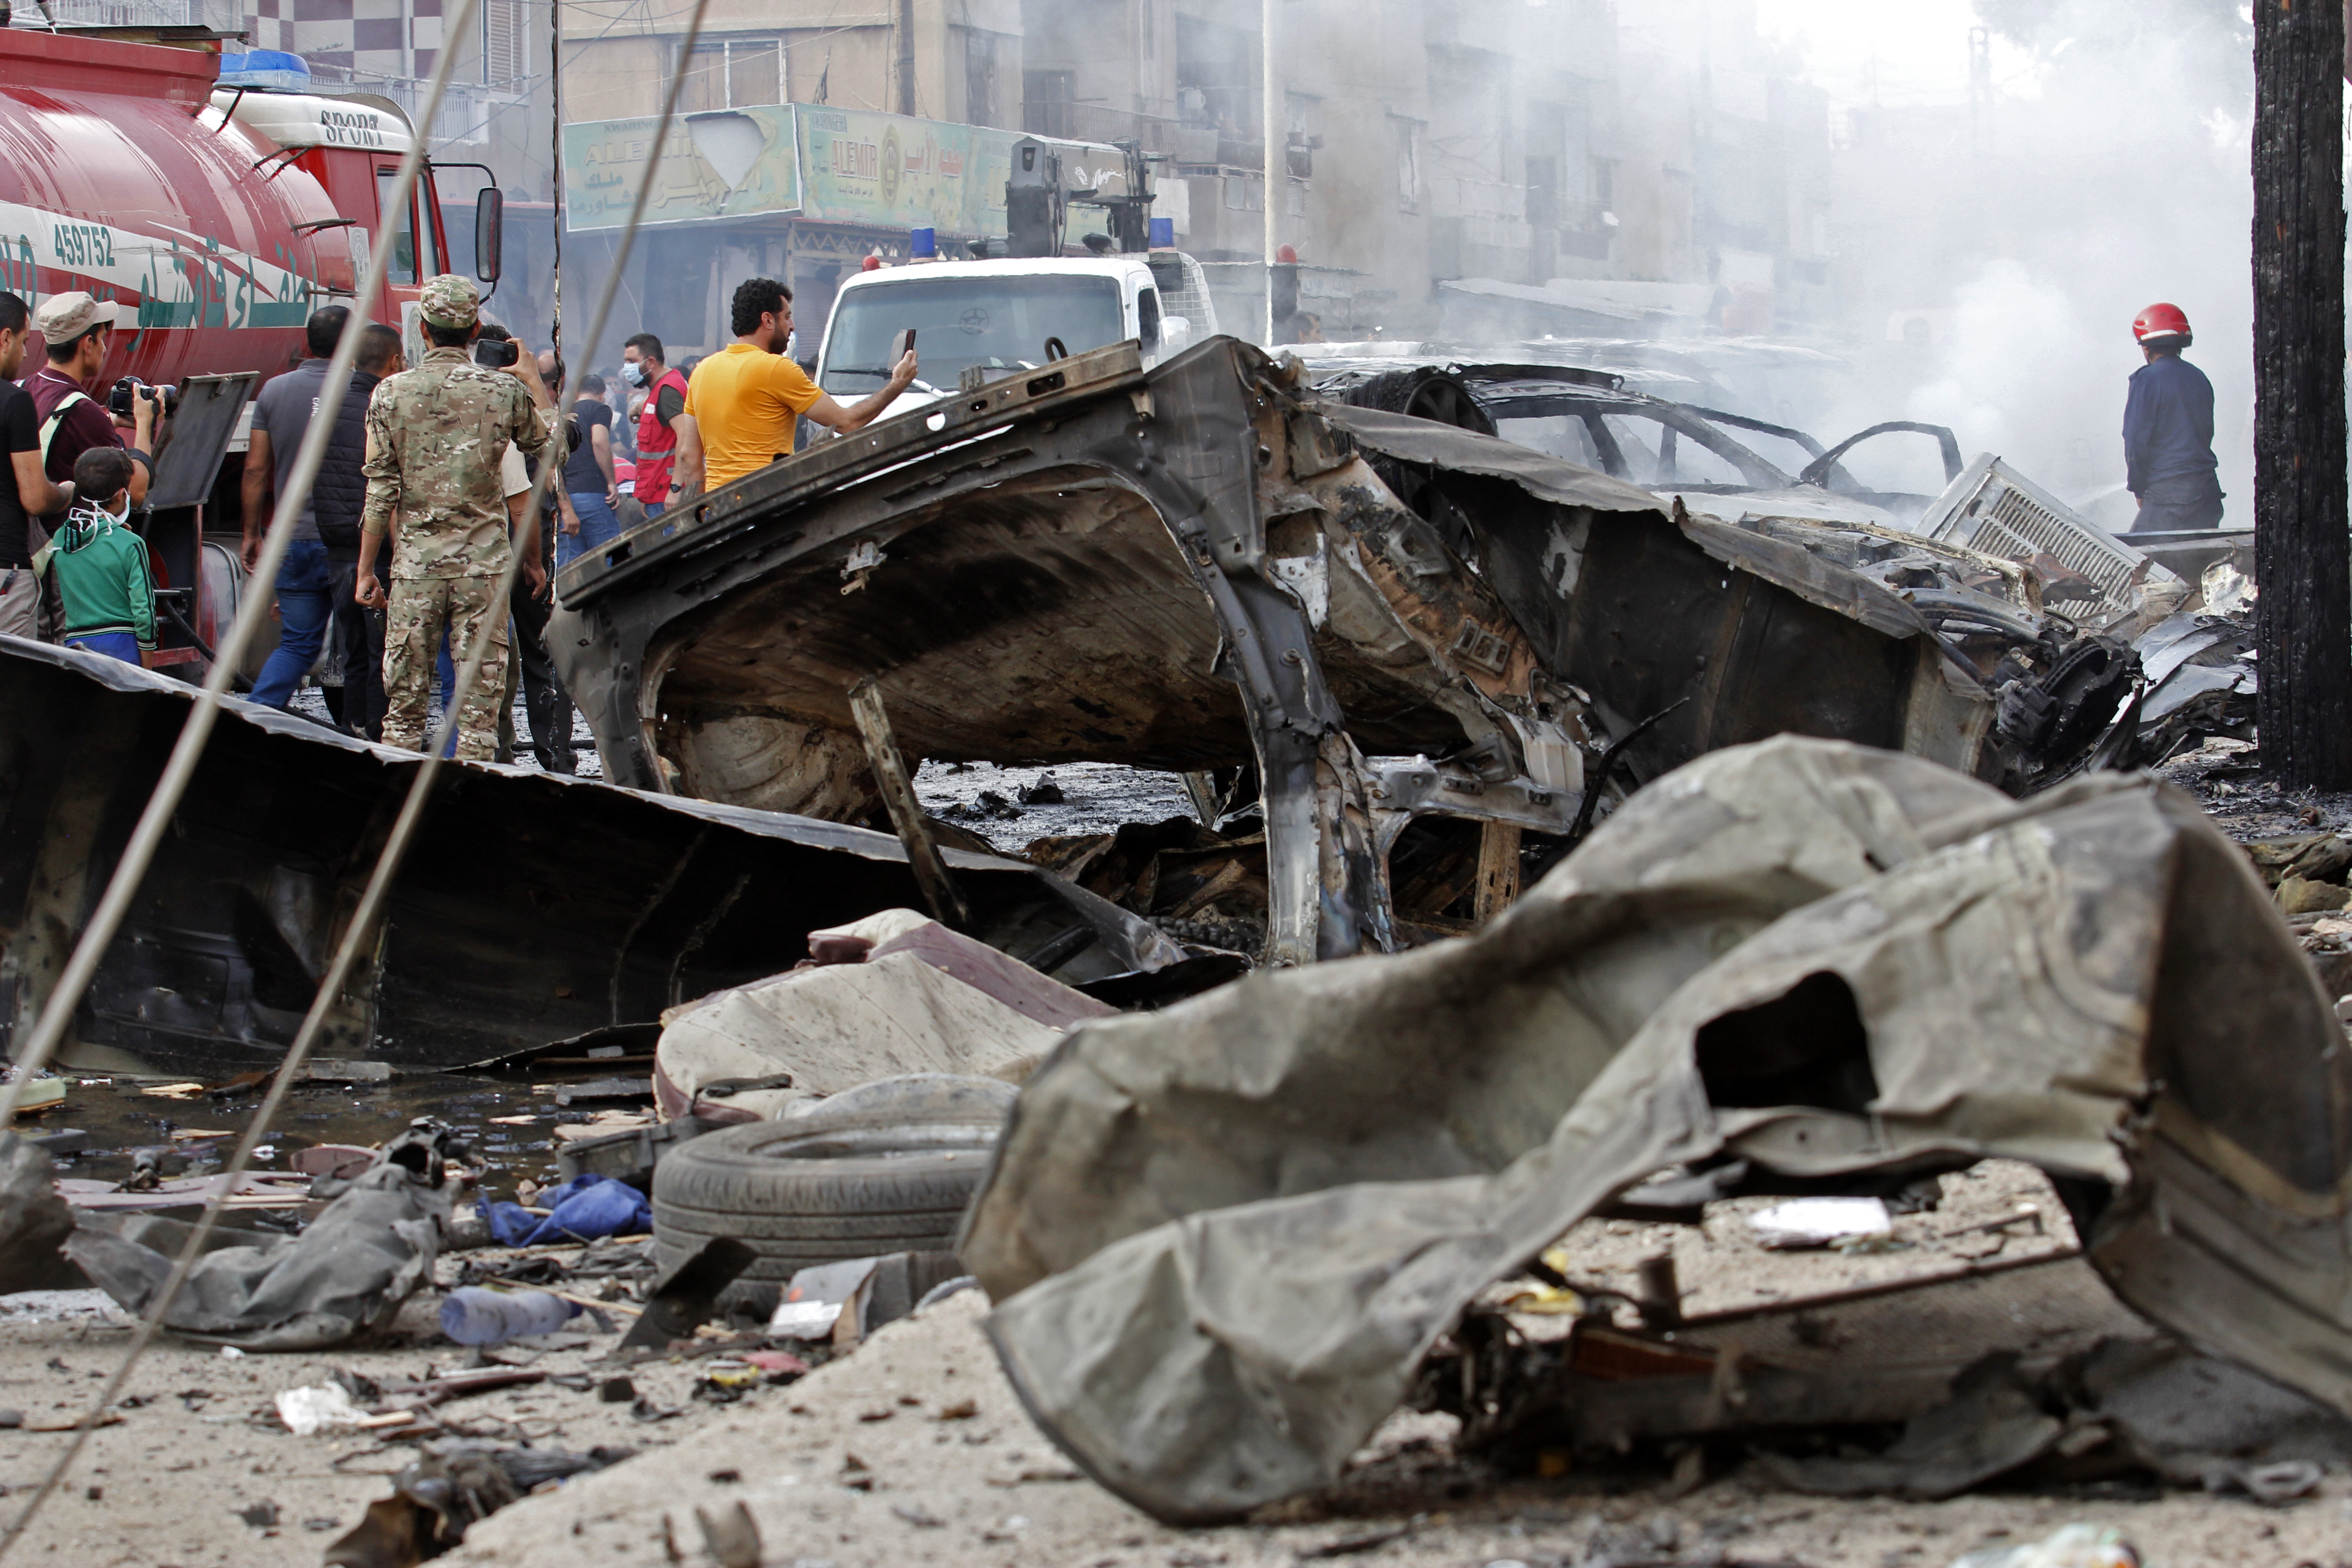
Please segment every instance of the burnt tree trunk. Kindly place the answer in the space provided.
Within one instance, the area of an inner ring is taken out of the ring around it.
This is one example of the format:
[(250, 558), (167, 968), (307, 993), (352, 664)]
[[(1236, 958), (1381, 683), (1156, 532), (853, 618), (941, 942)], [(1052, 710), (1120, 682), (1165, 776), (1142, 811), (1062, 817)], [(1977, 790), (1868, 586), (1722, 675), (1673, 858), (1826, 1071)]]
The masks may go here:
[(2346, 12), (2335, 0), (2253, 0), (2256, 105), (2252, 136), (2256, 563), (2260, 742), (2266, 770), (2292, 787), (2352, 788), (2352, 565), (2347, 550), (2341, 86), (2346, 60)]

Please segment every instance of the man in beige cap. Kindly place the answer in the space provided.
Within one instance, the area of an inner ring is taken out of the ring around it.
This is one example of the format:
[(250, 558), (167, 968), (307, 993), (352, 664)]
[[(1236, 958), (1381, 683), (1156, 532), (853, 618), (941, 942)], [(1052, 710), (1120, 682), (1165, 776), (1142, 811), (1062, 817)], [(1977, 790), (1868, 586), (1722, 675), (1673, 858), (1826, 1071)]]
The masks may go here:
[[(545, 448), (553, 426), (553, 408), (532, 354), (522, 347), (502, 370), (478, 364), (467, 352), (480, 329), (478, 292), (472, 282), (453, 274), (430, 279), (419, 295), (420, 321), (430, 348), (418, 366), (383, 379), (372, 395), (366, 417), (365, 494), (355, 597), (366, 606), (387, 609), (383, 677), (387, 705), (383, 742), (414, 750), (423, 749), (436, 656), (446, 627), (453, 659), (459, 663), (483, 627), (490, 627), (490, 646), (478, 680), (460, 701), (456, 756), (488, 762), (494, 754), (508, 650), (508, 607), (493, 596), (511, 550), (500, 465), (509, 443), (530, 455)], [(387, 532), (394, 535), (388, 597), (373, 567)], [(531, 592), (544, 580), (535, 556), (526, 556), (522, 573)]]
[(133, 400), (131, 438), (126, 443), (108, 410), (105, 391), (94, 390), (110, 352), (119, 307), (81, 291), (49, 296), (34, 311), (34, 325), (45, 341), (47, 364), (25, 383), (39, 418), (45, 473), (54, 485), (70, 483), (76, 461), (84, 451), (109, 445), (126, 449), (132, 460), (131, 506), (143, 504), (149, 482), (153, 442), (160, 405), (151, 393)]

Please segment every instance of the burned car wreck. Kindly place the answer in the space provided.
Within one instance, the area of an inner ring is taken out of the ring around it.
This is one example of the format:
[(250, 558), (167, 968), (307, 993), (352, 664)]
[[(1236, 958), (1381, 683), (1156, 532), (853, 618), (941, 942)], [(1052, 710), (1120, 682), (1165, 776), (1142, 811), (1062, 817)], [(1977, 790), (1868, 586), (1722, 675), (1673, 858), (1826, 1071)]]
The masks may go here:
[[(2083, 763), (2131, 686), (2128, 649), (2013, 614), (1972, 647), (1895, 587), (1787, 538), (1710, 520), (1621, 480), (1458, 426), (1320, 396), (1297, 363), (1215, 338), (1147, 371), (1133, 343), (1066, 358), (774, 464), (645, 525), (565, 569), (550, 646), (615, 779), (637, 787), (838, 819), (866, 817), (898, 760), (876, 754), (852, 710), (853, 689), (874, 693), (905, 756), (948, 762), (1108, 762), (1176, 772), (1255, 771), (1265, 834), (1265, 960), (1284, 964), (1409, 945), (1424, 911), (1398, 908), (1390, 869), (1399, 844), (1433, 819), (1475, 825), (1487, 914), (1610, 801), (1705, 752), (1790, 731), (1906, 751), (2018, 792)], [(2050, 680), (2094, 664), (2095, 679)]]

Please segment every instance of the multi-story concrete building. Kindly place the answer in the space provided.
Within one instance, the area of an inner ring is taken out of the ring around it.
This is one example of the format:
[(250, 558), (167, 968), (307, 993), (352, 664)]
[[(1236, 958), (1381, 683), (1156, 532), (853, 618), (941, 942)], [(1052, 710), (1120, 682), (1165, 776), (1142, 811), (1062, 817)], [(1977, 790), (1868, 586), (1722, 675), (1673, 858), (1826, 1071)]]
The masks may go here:
[[(686, 123), (670, 133), (621, 300), (623, 314), (688, 349), (716, 346), (728, 280), (761, 271), (791, 279), (814, 330), (839, 278), (870, 254), (904, 255), (911, 227), (937, 226), (949, 252), (1003, 229), (1003, 158), (1023, 132), (1092, 145), (1070, 159), (1089, 181), (1110, 172), (1108, 143), (1132, 141), (1150, 155), (1158, 214), (1208, 269), (1228, 330), (1264, 331), (1268, 200), (1276, 241), (1300, 257), (1300, 305), (1330, 338), (1798, 330), (1830, 321), (1829, 136), (1823, 95), (1789, 75), (1759, 37), (1749, 0), (709, 0), (689, 49), (687, 6), (640, 0), (478, 0), (473, 20), (452, 31), (457, 0), (49, 0), (59, 13), (174, 12), (305, 57), (322, 89), (380, 92), (415, 110), (441, 50), (459, 50), (449, 95), (427, 132), (437, 159), (477, 163), (509, 194), (509, 242), (524, 274), (546, 268), (562, 200), (573, 325), (626, 214), (667, 80), (683, 62)], [(535, 324), (551, 303), (519, 275), (508, 303)], [(1266, 149), (1267, 27), (1272, 28), (1275, 152)]]

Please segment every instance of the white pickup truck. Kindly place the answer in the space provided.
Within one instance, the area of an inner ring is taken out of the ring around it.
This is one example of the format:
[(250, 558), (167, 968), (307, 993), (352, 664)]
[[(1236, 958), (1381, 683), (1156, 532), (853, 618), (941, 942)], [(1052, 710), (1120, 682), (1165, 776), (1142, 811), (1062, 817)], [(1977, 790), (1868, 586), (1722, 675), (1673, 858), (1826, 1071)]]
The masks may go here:
[(1139, 340), (1148, 367), (1218, 331), (1201, 267), (1183, 252), (1161, 250), (1091, 258), (919, 262), (862, 273), (841, 286), (826, 328), (814, 380), (845, 405), (871, 394), (887, 379), (892, 342), (901, 330), (914, 328), (921, 376), (889, 411), (893, 417), (955, 393), (968, 371), (988, 379), (1042, 364), (1055, 353), (1076, 353), (1128, 340)]

